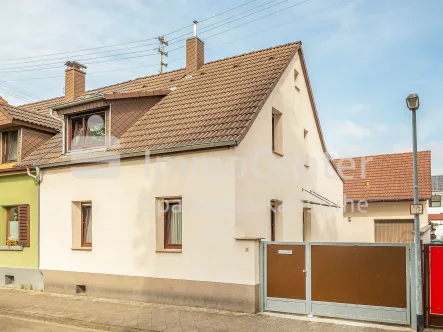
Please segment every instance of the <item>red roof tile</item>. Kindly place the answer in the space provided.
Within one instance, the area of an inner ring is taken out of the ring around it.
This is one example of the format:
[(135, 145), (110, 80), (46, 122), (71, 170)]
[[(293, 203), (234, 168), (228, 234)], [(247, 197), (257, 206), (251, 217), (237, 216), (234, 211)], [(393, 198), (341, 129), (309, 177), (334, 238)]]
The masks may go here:
[[(396, 154), (392, 154), (335, 159), (334, 163), (344, 178), (344, 194), (347, 201), (357, 201), (361, 200), (372, 201), (388, 201), (413, 200), (413, 158), (412, 153), (400, 153)], [(428, 199), (432, 196), (431, 187), (431, 155), (430, 151), (423, 151), (418, 153), (419, 193), (420, 199)], [(351, 159), (355, 163), (355, 167), (351, 167), (352, 163)]]

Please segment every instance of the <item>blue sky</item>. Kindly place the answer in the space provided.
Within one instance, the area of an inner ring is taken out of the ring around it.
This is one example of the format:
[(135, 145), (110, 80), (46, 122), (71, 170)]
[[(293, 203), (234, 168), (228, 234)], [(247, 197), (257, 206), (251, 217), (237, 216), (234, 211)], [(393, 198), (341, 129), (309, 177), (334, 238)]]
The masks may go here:
[[(443, 90), (443, 64), (441, 60), (443, 49), (443, 2), (436, 0), (419, 1), (407, 0), (354, 0), (341, 4), (344, 0), (310, 0), (298, 5), (303, 0), (255, 0), (246, 5), (199, 24), (200, 36), (205, 42), (207, 61), (294, 41), (302, 41), (319, 114), (328, 149), (334, 157), (344, 157), (411, 151), (411, 115), (405, 105), (405, 97), (410, 93), (420, 93), (421, 107), (418, 114), (419, 128), (419, 149), (432, 149), (433, 174), (443, 174), (443, 137), (440, 133), (443, 120), (443, 106), (439, 99)], [(43, 98), (57, 97), (63, 94), (64, 61), (87, 58), (87, 89), (94, 88), (157, 73), (159, 58), (151, 51), (154, 40), (77, 53), (22, 60), (38, 62), (23, 63), (6, 60), (119, 44), (155, 37), (192, 24), (192, 19), (202, 20), (248, 1), (214, 1), (172, 0), (167, 1), (119, 0), (72, 1), (58, 0), (17, 0), (2, 3), (2, 19), (0, 23), (0, 94), (12, 104), (24, 104), (14, 92), (4, 86), (3, 82)], [(170, 51), (185, 44), (179, 38), (176, 44), (169, 46), (168, 71), (184, 66), (184, 48)], [(225, 23), (250, 13), (240, 14), (257, 6), (263, 11), (204, 33), (205, 27), (218, 22)], [(167, 41), (192, 31), (192, 26), (166, 37)], [(240, 27), (234, 27), (278, 10), (283, 11)], [(89, 54), (118, 48), (123, 50), (107, 53)], [(127, 55), (113, 56), (108, 55), (138, 51)], [(118, 58), (139, 56), (125, 61)], [(41, 66), (57, 68), (41, 70)], [(92, 63), (101, 60), (113, 60), (100, 63)]]

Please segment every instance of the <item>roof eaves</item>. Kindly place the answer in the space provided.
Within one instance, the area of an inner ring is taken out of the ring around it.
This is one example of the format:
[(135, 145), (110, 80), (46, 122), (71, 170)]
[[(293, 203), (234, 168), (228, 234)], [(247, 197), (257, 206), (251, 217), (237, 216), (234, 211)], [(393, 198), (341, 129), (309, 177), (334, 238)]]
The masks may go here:
[(151, 156), (171, 154), (183, 152), (197, 151), (202, 150), (213, 149), (225, 147), (229, 148), (230, 147), (238, 145), (237, 141), (234, 140), (230, 141), (226, 141), (210, 143), (182, 146), (160, 149), (141, 151), (124, 153), (120, 154), (117, 152), (111, 151), (107, 151), (111, 153), (99, 157), (82, 159), (76, 158), (76, 160), (69, 160), (58, 162), (53, 163), (41, 164), (34, 163), (34, 166), (38, 166), (41, 168), (48, 168), (65, 166), (69, 165), (97, 163), (119, 159), (126, 159), (131, 158), (144, 157), (147, 155)]
[(104, 96), (102, 94), (98, 94), (90, 97), (85, 98), (77, 100), (52, 106), (50, 108), (55, 111), (58, 110), (65, 108), (83, 104), (99, 100), (104, 99)]
[(165, 96), (171, 92), (171, 90), (170, 89), (166, 90), (164, 89), (160, 89), (162, 90), (143, 91), (139, 91), (122, 93), (107, 93), (103, 94), (104, 99), (110, 100), (121, 99), (138, 98), (142, 97), (161, 96)]
[[(393, 198), (375, 199), (369, 199), (369, 200), (364, 198), (356, 199), (346, 199), (346, 204), (355, 203), (362, 201), (364, 201), (370, 203), (374, 203), (393, 202), (400, 202), (409, 201), (413, 202), (415, 198), (411, 197), (409, 198), (402, 198), (397, 199)], [(430, 199), (431, 198), (421, 197), (420, 196), (419, 201), (425, 201)]]

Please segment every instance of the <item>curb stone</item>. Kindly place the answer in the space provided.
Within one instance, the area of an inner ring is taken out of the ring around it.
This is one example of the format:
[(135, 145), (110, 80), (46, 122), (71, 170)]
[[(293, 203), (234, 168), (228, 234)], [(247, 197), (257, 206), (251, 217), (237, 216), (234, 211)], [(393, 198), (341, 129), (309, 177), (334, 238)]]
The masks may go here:
[(17, 318), (22, 318), (36, 320), (45, 322), (54, 323), (78, 327), (117, 332), (140, 332), (153, 331), (157, 332), (162, 330), (144, 329), (131, 327), (127, 327), (107, 324), (91, 322), (84, 321), (71, 318), (49, 316), (45, 316), (41, 315), (23, 312), (17, 312), (1, 309), (0, 310), (0, 314), (6, 316)]

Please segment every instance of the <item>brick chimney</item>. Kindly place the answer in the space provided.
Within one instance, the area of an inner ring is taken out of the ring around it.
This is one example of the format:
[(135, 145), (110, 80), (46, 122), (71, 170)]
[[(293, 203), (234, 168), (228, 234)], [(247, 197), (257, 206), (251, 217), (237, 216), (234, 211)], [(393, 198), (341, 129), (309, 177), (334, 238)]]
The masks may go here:
[(194, 21), (194, 37), (190, 38), (186, 40), (186, 74), (191, 75), (199, 70), (203, 66), (204, 62), (204, 42), (197, 37), (197, 21)]
[(85, 92), (85, 77), (86, 73), (82, 70), (87, 68), (87, 67), (75, 61), (68, 61), (64, 64), (68, 67), (65, 71), (65, 101), (69, 102), (74, 100)]

